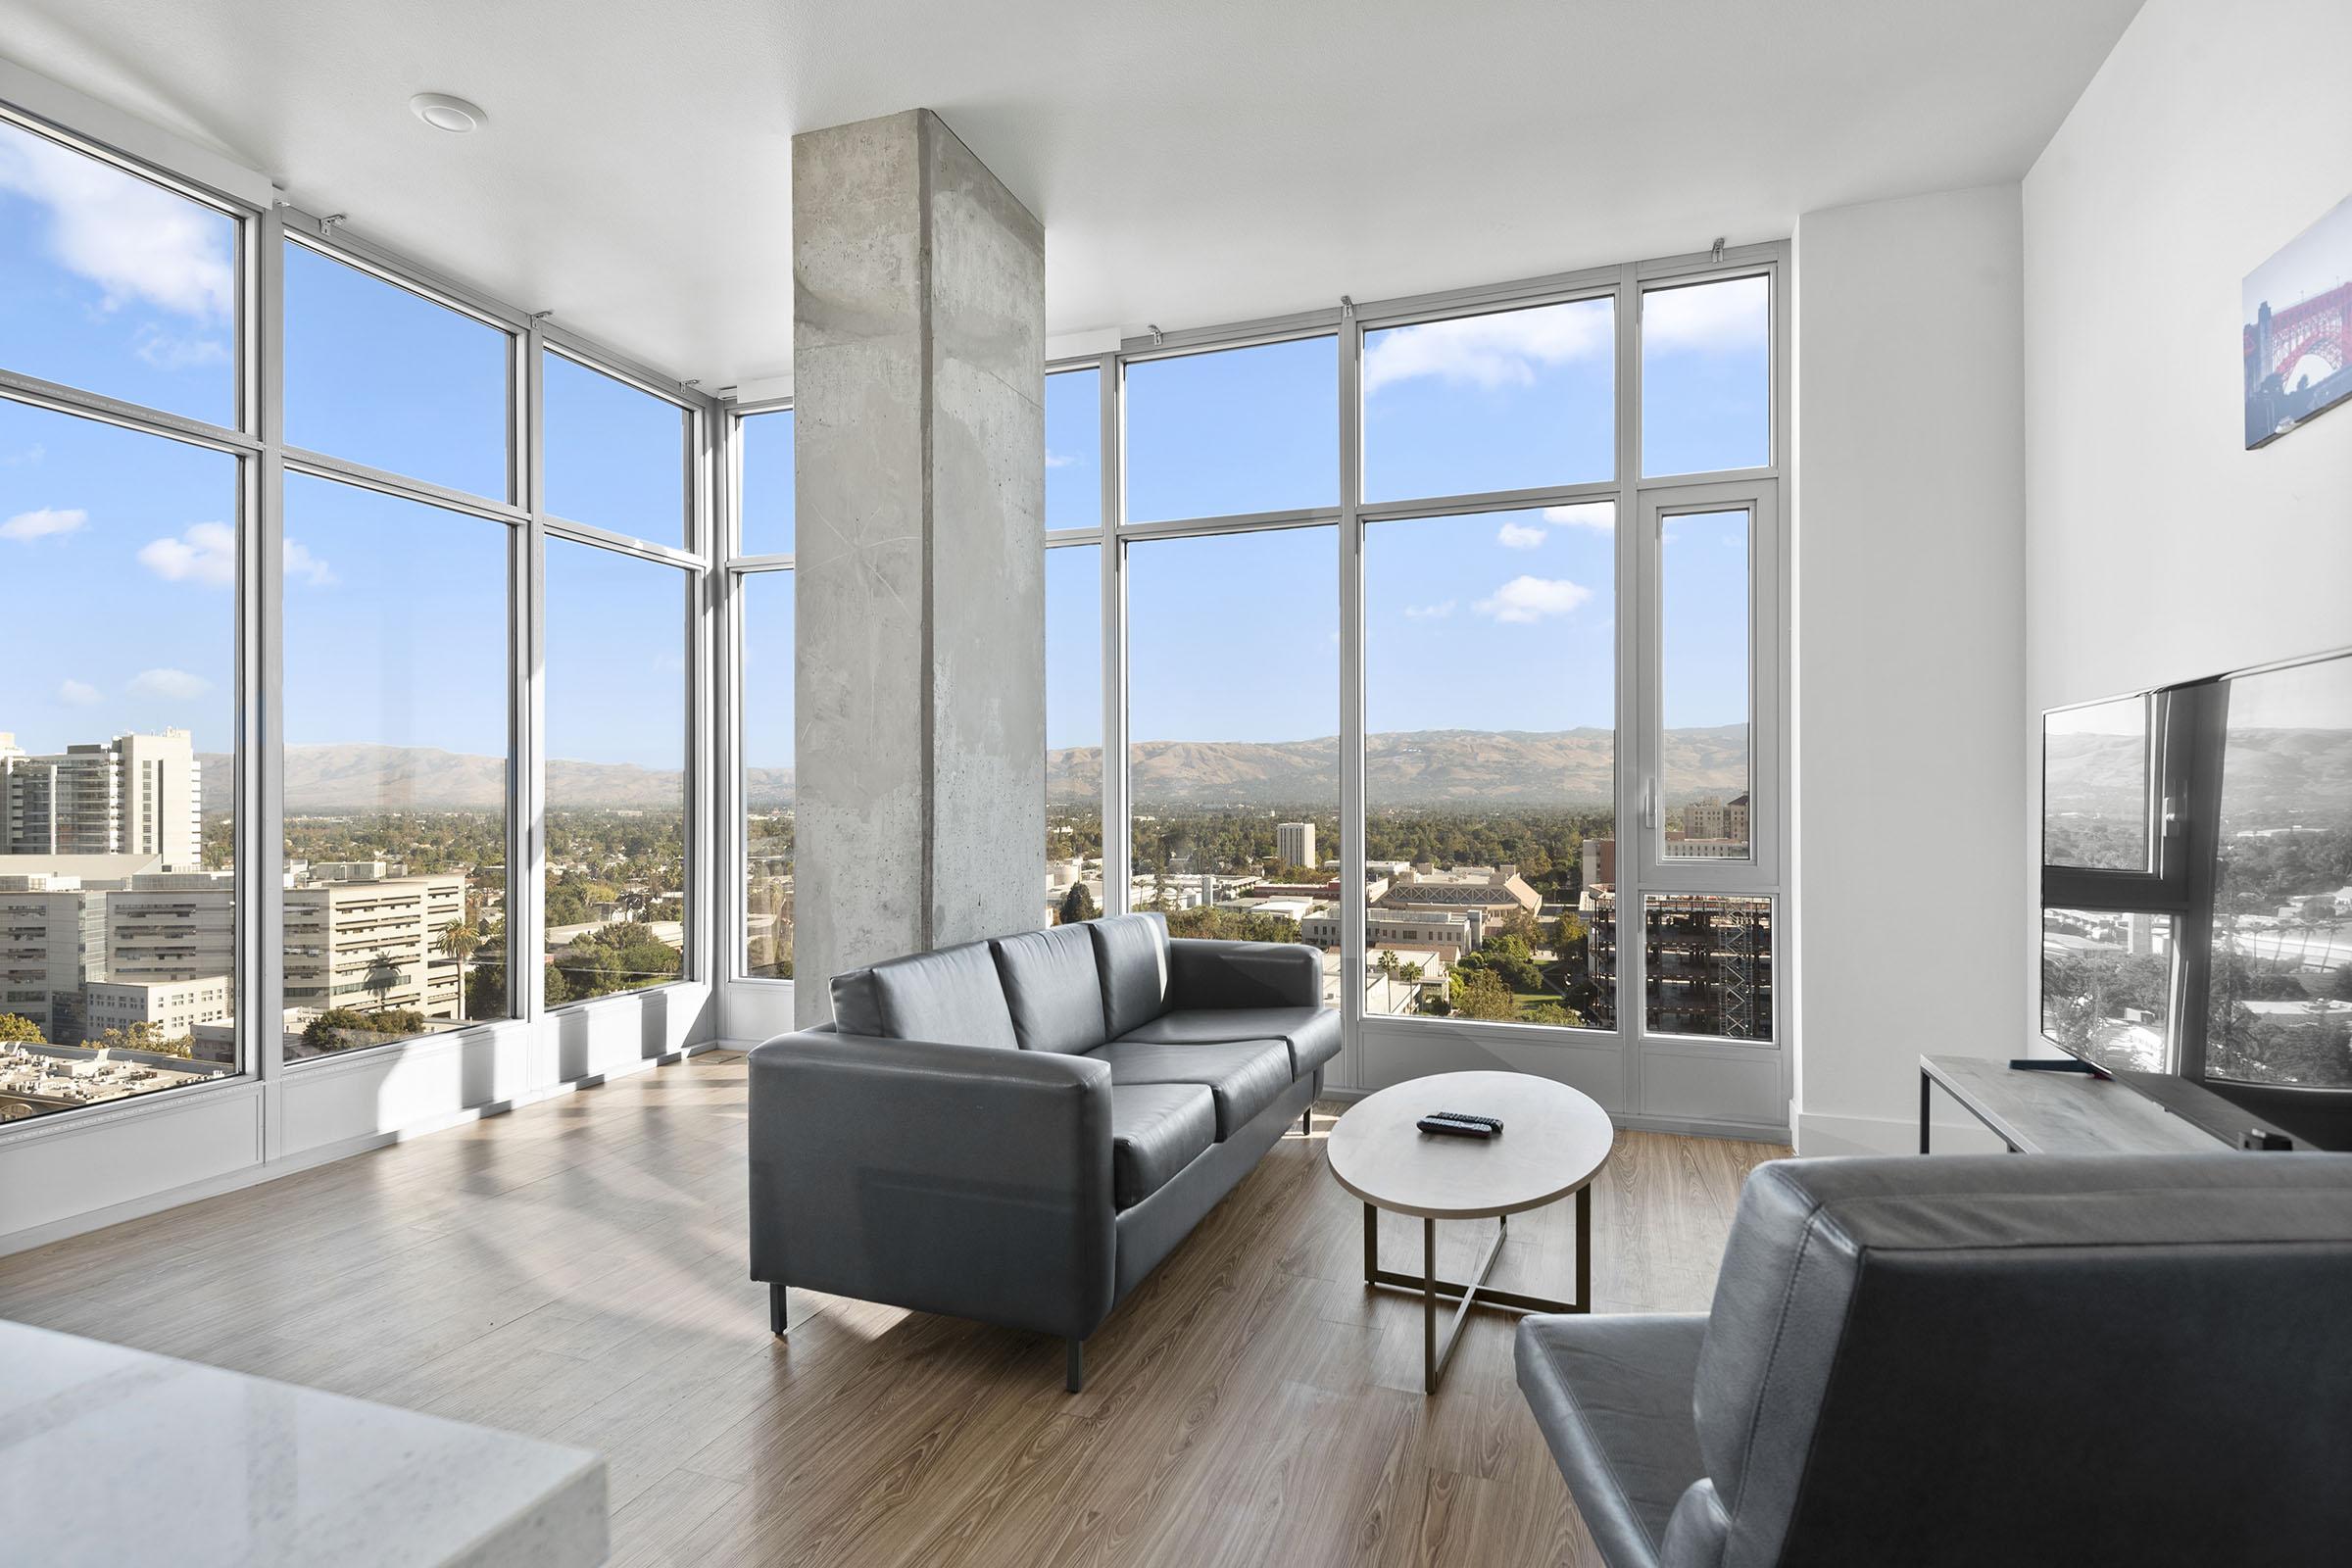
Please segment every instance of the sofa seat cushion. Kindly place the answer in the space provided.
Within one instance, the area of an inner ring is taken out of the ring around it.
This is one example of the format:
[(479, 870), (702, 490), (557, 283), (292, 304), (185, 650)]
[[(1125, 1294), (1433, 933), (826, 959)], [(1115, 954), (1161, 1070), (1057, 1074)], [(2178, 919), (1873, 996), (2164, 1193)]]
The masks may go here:
[(1686, 1492), (1705, 1475), (1693, 1412), (1694, 1383), (1708, 1320), (1705, 1314), (1590, 1316), (1541, 1315), (1522, 1319), (1516, 1338), (1517, 1380), (1604, 1559), (1615, 1568), (1659, 1563), (1669, 1521)]
[(1114, 1206), (1123, 1211), (1152, 1195), (1215, 1142), (1215, 1107), (1209, 1089), (1196, 1084), (1112, 1084), (1111, 1108)]
[(1193, 1084), (1206, 1087), (1214, 1099), (1215, 1138), (1220, 1144), (1276, 1102), (1292, 1084), (1289, 1047), (1278, 1038), (1225, 1043), (1171, 1044), (1130, 1040), (1115, 1041), (1088, 1054), (1110, 1064), (1113, 1088), (1143, 1084)]
[(1338, 1011), (1315, 1006), (1251, 1006), (1248, 1007), (1174, 1009), (1127, 1033), (1123, 1039), (1163, 1044), (1216, 1043), (1272, 1038), (1283, 1039), (1290, 1049), (1292, 1078), (1303, 1079), (1338, 1055), (1342, 1038)]

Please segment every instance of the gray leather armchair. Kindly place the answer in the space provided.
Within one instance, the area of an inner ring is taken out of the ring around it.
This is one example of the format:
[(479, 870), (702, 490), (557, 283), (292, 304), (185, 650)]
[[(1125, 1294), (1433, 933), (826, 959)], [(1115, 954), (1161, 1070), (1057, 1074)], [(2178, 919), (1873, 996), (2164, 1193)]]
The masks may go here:
[(1989, 1156), (1789, 1160), (1760, 1166), (1744, 1189), (1707, 1315), (1527, 1318), (1517, 1331), (1517, 1378), (1610, 1568), (1803, 1564), (1808, 1568), (2345, 1562), (2352, 1551), (2352, 1155), (2222, 1153), (2181, 1156)]
[(1309, 1107), (1341, 1041), (1337, 1014), (1321, 1004), (1321, 956), (1313, 948), (1174, 939), (1158, 914), (1135, 914), (975, 943), (894, 960), (833, 979), (834, 1023), (768, 1041), (750, 1053), (751, 1276), (771, 1285), (771, 1329), (782, 1334), (787, 1285), (1054, 1335), (1067, 1341), (1070, 1391), (1082, 1384), (1082, 1343)]

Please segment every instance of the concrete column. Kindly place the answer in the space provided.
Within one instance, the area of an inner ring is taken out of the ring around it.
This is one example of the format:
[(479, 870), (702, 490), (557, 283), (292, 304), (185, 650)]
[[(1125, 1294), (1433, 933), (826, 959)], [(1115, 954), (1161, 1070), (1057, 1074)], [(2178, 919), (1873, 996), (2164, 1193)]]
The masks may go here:
[(796, 747), (796, 1017), (803, 1026), (830, 1017), (830, 975), (893, 956), (1040, 926), (1044, 893), (1044, 254), (1042, 225), (930, 111), (918, 110), (795, 136), (793, 181), (797, 544)]

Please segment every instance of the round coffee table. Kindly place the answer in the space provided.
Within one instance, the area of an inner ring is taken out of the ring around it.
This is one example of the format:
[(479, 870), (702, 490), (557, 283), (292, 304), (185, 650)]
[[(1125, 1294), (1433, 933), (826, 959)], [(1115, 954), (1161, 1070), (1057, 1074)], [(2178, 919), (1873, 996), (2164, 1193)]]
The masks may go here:
[[(1326, 1147), (1330, 1167), (1339, 1184), (1364, 1202), (1365, 1285), (1416, 1290), (1424, 1299), (1425, 1392), (1434, 1394), (1472, 1304), (1525, 1312), (1588, 1312), (1591, 1308), (1591, 1183), (1611, 1154), (1614, 1131), (1605, 1112), (1588, 1096), (1548, 1079), (1516, 1072), (1476, 1071), (1430, 1075), (1382, 1089), (1348, 1108), (1330, 1130)], [(1507, 1233), (1507, 1216), (1552, 1203), (1572, 1193), (1576, 1200), (1576, 1298), (1564, 1301), (1484, 1288)], [(1439, 1279), (1435, 1270), (1437, 1221), (1495, 1218), (1499, 1227), (1469, 1282)], [(1423, 1222), (1423, 1268), (1417, 1276), (1379, 1267), (1377, 1210), (1420, 1216)], [(1437, 1111), (1466, 1112), (1501, 1120), (1505, 1130), (1487, 1141), (1423, 1133), (1414, 1124)], [(1441, 1296), (1459, 1299), (1442, 1347), (1437, 1336), (1437, 1305)]]

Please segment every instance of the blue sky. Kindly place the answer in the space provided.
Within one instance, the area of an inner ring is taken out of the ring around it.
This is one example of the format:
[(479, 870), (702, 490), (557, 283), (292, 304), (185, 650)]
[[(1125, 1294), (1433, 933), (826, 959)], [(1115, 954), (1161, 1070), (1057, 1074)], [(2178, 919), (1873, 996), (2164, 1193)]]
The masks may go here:
[[(234, 464), (214, 454), (0, 402), (0, 563), (19, 638), (5, 727), (36, 747), (180, 722), (210, 751), (227, 747)], [(495, 679), (503, 633), (503, 525), (312, 479), (289, 485), (288, 738), (297, 744), (371, 740), (497, 754), (507, 731)], [(1605, 507), (1376, 523), (1366, 535), (1368, 715), (1372, 728), (1561, 728), (1613, 723), (1613, 525)], [(233, 422), (233, 228), (225, 217), (95, 162), (0, 125), (0, 365), (220, 422)], [(1505, 312), (1368, 333), (1365, 366), (1365, 491), (1374, 501), (1609, 480), (1614, 466), (1613, 305), (1604, 300)], [(1131, 706), (1136, 739), (1298, 740), (1337, 733), (1337, 536), (1319, 528), (1131, 547)], [(481, 495), (507, 491), (506, 334), (301, 247), (288, 247), (287, 422), (291, 442)], [(1336, 340), (1329, 336), (1131, 366), (1127, 383), (1128, 511), (1139, 521), (1333, 505), (1339, 495)], [(673, 569), (550, 544), (550, 755), (674, 767), (681, 754), (680, 575)], [(1664, 474), (1762, 463), (1768, 446), (1767, 304), (1760, 279), (1651, 291), (1644, 299), (1644, 471)], [(564, 516), (664, 543), (684, 538), (683, 417), (675, 407), (558, 357), (547, 367), (549, 506)], [(1743, 528), (1688, 520), (1668, 533), (1668, 723), (1737, 722), (1745, 710)], [(1092, 549), (1049, 557), (1049, 744), (1100, 743), (1099, 574)], [(1102, 467), (1095, 371), (1048, 378), (1048, 526), (1096, 524)], [(746, 421), (744, 549), (792, 550), (791, 415)], [(756, 653), (790, 641), (782, 579), (756, 585), (747, 635)], [(751, 760), (785, 761), (790, 724), (772, 709), (750, 720)]]

